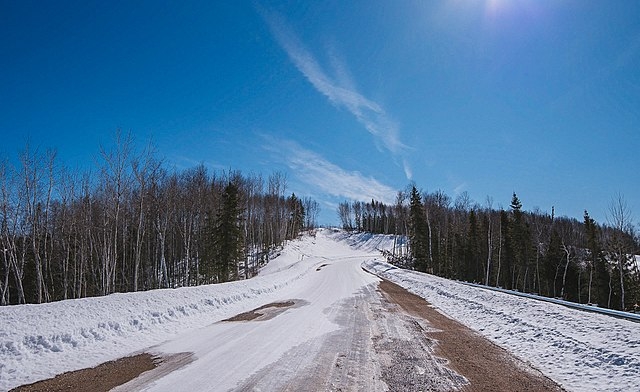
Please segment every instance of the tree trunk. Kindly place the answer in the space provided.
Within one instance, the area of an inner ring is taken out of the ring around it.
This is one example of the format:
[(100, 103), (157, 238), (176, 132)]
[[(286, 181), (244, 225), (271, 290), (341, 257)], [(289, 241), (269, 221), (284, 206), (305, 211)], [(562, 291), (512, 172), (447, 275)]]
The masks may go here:
[(624, 275), (624, 266), (626, 259), (626, 257), (625, 252), (621, 251), (618, 256), (618, 262), (619, 274), (621, 293), (621, 310), (625, 311), (625, 298)]
[(566, 279), (568, 268), (570, 261), (570, 250), (567, 246), (563, 245), (563, 250), (565, 251), (566, 257), (566, 262), (563, 275), (562, 283), (562, 287), (560, 296), (564, 299), (565, 297), (565, 291)]

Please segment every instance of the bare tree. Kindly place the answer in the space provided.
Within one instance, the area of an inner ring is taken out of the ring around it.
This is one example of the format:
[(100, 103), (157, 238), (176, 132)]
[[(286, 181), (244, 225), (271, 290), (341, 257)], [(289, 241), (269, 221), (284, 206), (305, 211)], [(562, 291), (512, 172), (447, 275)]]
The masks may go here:
[(611, 253), (615, 260), (619, 271), (619, 277), (621, 301), (621, 309), (624, 310), (626, 306), (625, 301), (625, 272), (627, 268), (628, 259), (630, 251), (628, 244), (628, 238), (632, 232), (632, 216), (631, 211), (624, 197), (618, 192), (612, 199), (609, 204), (607, 218), (610, 224), (614, 229), (614, 233), (609, 245)]
[(134, 249), (134, 264), (133, 291), (138, 291), (139, 275), (141, 259), (142, 245), (142, 241), (145, 235), (145, 213), (147, 198), (148, 188), (151, 182), (153, 182), (160, 164), (154, 159), (154, 151), (150, 142), (147, 147), (139, 157), (134, 158), (131, 164), (137, 187), (137, 195), (138, 199), (137, 206), (137, 220), (136, 239)]
[[(49, 295), (44, 277), (48, 261), (47, 241), (48, 237), (47, 230), (51, 197), (53, 186), (53, 168), (55, 157), (55, 152), (48, 152), (46, 159), (38, 154), (37, 150), (32, 152), (28, 144), (20, 158), (21, 166), (21, 194), (24, 200), (24, 218), (27, 224), (27, 231), (22, 234), (28, 235), (34, 261), (36, 285), (35, 290), (35, 303), (41, 303), (49, 300)], [(46, 171), (48, 182), (44, 183)]]
[[(2, 251), (3, 271), (2, 281), (0, 281), (0, 305), (6, 305), (10, 303), (9, 290), (9, 280), (12, 270), (15, 272), (17, 265), (17, 258), (15, 246), (15, 241), (11, 233), (11, 228), (12, 216), (10, 202), (10, 185), (7, 170), (7, 162), (3, 160), (0, 164), (0, 230), (0, 250)], [(16, 279), (16, 286), (21, 294), (22, 303), (24, 300), (24, 296), (20, 279)]]
[(352, 212), (351, 205), (348, 201), (346, 201), (338, 204), (338, 213), (343, 229), (348, 230), (353, 230)]
[(115, 149), (108, 151), (102, 146), (100, 150), (104, 163), (102, 170), (102, 180), (105, 194), (103, 218), (103, 232), (101, 278), (102, 295), (111, 293), (115, 289), (116, 274), (120, 248), (120, 236), (123, 235), (121, 227), (122, 223), (122, 209), (131, 183), (131, 179), (127, 170), (131, 149), (132, 139), (130, 134), (123, 137), (118, 130), (116, 137), (116, 144)]
[(316, 228), (318, 224), (317, 219), (320, 211), (320, 207), (318, 202), (309, 197), (303, 197), (302, 201), (305, 213), (305, 228), (312, 230)]

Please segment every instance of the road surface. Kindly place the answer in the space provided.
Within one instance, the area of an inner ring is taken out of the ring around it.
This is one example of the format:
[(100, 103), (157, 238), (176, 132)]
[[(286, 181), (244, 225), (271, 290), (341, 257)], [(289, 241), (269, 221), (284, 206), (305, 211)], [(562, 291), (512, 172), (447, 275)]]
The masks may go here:
[[(362, 262), (375, 256), (370, 252), (355, 249), (326, 235), (318, 235), (315, 240), (298, 244), (299, 262), (310, 263), (312, 269), (304, 276), (278, 292), (278, 300), (271, 300), (253, 311), (242, 313), (203, 328), (186, 332), (176, 338), (144, 350), (160, 361), (159, 365), (114, 390), (121, 391), (441, 391), (461, 390), (472, 391), (560, 390), (555, 384), (538, 372), (459, 324), (443, 316), (423, 300), (360, 269)], [(275, 263), (263, 273), (279, 273), (283, 267)]]

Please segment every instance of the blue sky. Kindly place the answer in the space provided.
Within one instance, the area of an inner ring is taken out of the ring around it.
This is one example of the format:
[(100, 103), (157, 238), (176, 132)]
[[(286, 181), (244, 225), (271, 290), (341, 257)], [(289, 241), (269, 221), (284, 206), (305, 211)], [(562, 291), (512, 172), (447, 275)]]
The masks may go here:
[(608, 203), (619, 191), (640, 221), (640, 2), (633, 0), (503, 0), (264, 2), (250, 1), (213, 2), (115, 1), (0, 1), (0, 155), (14, 158), (27, 142), (44, 149), (56, 148), (60, 162), (70, 166), (93, 166), (101, 145), (111, 145), (117, 128), (133, 134), (139, 147), (152, 140), (167, 165), (181, 170), (203, 163), (209, 168), (268, 174), (276, 170), (287, 173), (289, 192), (313, 197), (322, 204), (321, 223), (336, 223), (335, 204), (346, 199), (393, 201), (396, 191), (413, 181), (425, 191), (442, 190), (453, 198), (465, 190), (473, 200), (483, 203), (491, 195), (495, 207), (507, 207), (515, 190), (528, 211), (536, 207), (581, 219), (585, 208), (599, 221), (605, 221)]

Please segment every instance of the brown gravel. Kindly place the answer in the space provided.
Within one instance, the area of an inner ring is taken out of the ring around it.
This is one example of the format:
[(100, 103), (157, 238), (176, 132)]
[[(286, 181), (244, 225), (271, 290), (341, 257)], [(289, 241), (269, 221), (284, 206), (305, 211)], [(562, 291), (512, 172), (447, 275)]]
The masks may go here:
[(465, 377), (470, 382), (461, 390), (471, 392), (495, 392), (564, 391), (561, 387), (541, 373), (483, 337), (456, 321), (448, 318), (438, 311), (426, 301), (420, 297), (391, 282), (383, 280), (378, 287), (391, 302), (397, 303), (405, 312), (414, 317), (426, 320), (435, 331), (424, 331), (425, 335), (437, 341), (435, 354), (448, 360), (451, 368)]
[(95, 392), (106, 392), (137, 377), (144, 372), (155, 368), (158, 364), (158, 360), (150, 354), (145, 353), (128, 357), (104, 363), (93, 368), (84, 369), (65, 373), (59, 375), (54, 378), (37, 382), (32, 384), (24, 385), (13, 389), (10, 391), (29, 392), (53, 392), (72, 391)]
[(283, 302), (278, 302), (267, 304), (253, 310), (247, 312), (241, 313), (230, 318), (221, 321), (227, 322), (244, 321), (249, 321), (254, 320), (260, 317), (264, 317), (266, 312), (259, 312), (261, 311), (273, 309), (286, 308), (291, 307), (295, 305), (295, 301), (287, 301)]

